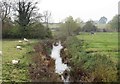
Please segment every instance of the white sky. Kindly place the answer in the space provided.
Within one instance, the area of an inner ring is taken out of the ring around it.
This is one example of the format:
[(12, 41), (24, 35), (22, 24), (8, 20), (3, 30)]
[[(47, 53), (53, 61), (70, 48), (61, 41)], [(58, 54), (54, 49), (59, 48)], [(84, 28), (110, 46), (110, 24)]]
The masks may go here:
[(71, 17), (72, 15), (74, 19), (76, 18), (80, 18), (84, 21), (91, 20), (89, 19), (95, 20), (99, 20), (100, 18), (100, 17), (104, 16), (108, 18), (108, 20), (111, 20), (113, 16), (115, 16), (118, 12), (118, 4), (119, 0), (40, 0), (39, 6), (40, 10), (38, 11), (42, 12), (46, 10), (50, 11), (52, 14), (52, 16), (53, 22), (57, 22), (61, 21), (67, 17), (71, 15)]

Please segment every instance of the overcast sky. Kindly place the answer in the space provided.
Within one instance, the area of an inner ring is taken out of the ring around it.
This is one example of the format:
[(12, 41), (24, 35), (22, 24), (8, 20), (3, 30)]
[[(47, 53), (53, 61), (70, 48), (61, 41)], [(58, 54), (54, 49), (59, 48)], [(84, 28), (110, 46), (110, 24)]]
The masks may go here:
[(100, 17), (104, 16), (108, 18), (108, 20), (111, 20), (113, 16), (117, 14), (118, 12), (118, 4), (119, 0), (40, 0), (39, 6), (40, 10), (40, 12), (42, 12), (46, 10), (50, 11), (52, 13), (52, 17), (53, 21), (52, 19), (53, 22), (57, 22), (61, 21), (67, 17), (71, 15), (72, 16), (74, 17), (72, 18), (78, 18), (78, 17), (82, 19), (84, 21), (91, 20), (89, 19), (95, 20), (99, 20), (100, 18)]

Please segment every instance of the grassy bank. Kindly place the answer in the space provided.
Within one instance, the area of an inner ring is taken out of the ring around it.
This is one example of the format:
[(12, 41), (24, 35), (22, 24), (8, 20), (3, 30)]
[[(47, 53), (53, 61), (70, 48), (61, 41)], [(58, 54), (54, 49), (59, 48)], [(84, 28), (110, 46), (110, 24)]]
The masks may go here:
[[(92, 35), (88, 33), (83, 33), (79, 35), (78, 34), (77, 39), (75, 35), (75, 37), (69, 37), (66, 42), (69, 55), (67, 55), (68, 59), (69, 59), (68, 62), (69, 62), (71, 67), (72, 67), (71, 72), (71, 77), (72, 77), (74, 81), (92, 82), (113, 82), (117, 81), (118, 77), (117, 71), (118, 72), (117, 68), (118, 62), (118, 42), (117, 33), (97, 33), (94, 35)], [(83, 40), (78, 40), (81, 39)], [(66, 51), (65, 53), (67, 53)]]
[[(2, 48), (3, 53), (2, 62), (3, 66), (2, 64), (2, 77), (3, 81), (14, 81), (18, 82), (25, 81), (29, 81), (28, 70), (28, 66), (31, 61), (31, 52), (33, 52), (33, 48), (34, 44), (38, 41), (36, 40), (32, 40), (31, 38), (30, 43), (25, 42), (21, 43), (18, 42), (18, 40), (3, 40), (2, 43), (3, 50)], [(14, 65), (11, 63), (13, 59), (17, 59), (16, 60), (20, 59), (20, 63), (18, 65)], [(16, 47), (18, 45), (22, 46), (22, 50), (17, 50)]]
[[(77, 75), (77, 78), (82, 78), (78, 76), (77, 70), (79, 73), (79, 69), (83, 69), (83, 72), (90, 76), (91, 79), (92, 76), (98, 77), (98, 79), (95, 79), (96, 81), (101, 78), (101, 79), (106, 78), (104, 81), (107, 81), (107, 77), (109, 80), (113, 79), (112, 81), (116, 80), (116, 74), (117, 70), (116, 69), (116, 65), (118, 62), (118, 33), (114, 32), (108, 33), (109, 32), (102, 33), (104, 32), (100, 32), (93, 35), (92, 35), (88, 33), (82, 33), (76, 37), (79, 39), (72, 38), (66, 42), (66, 43), (68, 50), (69, 51), (64, 51), (63, 55), (66, 55), (67, 58), (67, 54), (70, 59), (70, 62), (69, 60), (67, 61), (73, 64), (74, 62), (75, 66), (71, 66), (73, 70), (73, 72), (75, 76), (74, 79)], [(18, 82), (27, 81), (31, 81), (30, 78), (28, 68), (30, 63), (32, 64), (31, 69), (31, 78), (33, 78), (33, 82), (36, 78), (35, 77), (39, 78), (36, 80), (40, 80), (43, 79), (43, 81), (50, 79), (50, 81), (55, 81), (58, 76), (57, 77), (54, 73), (53, 65), (52, 64), (48, 62), (48, 58), (46, 61), (44, 58), (46, 57), (43, 55), (49, 54), (51, 53), (46, 53), (46, 49), (48, 49), (48, 46), (51, 50), (51, 46), (53, 42), (46, 41), (42, 43), (36, 43), (39, 41), (37, 40), (30, 39), (30, 43), (25, 42), (21, 43), (18, 42), (18, 40), (8, 40), (8, 39), (2, 41), (3, 51), (3, 61), (2, 59), (3, 67), (3, 73), (2, 78), (3, 76), (3, 81), (14, 81)], [(20, 63), (18, 65), (14, 65), (11, 63), (13, 59), (20, 59)], [(17, 50), (16, 47), (18, 45), (22, 46), (22, 50)], [(34, 53), (33, 46), (36, 45), (36, 53), (35, 51)], [(84, 43), (88, 43), (87, 44), (87, 48), (82, 47), (84, 46)], [(44, 67), (46, 72), (41, 72), (42, 67), (43, 69)], [(41, 74), (42, 75), (36, 75), (36, 71)], [(83, 52), (81, 52), (85, 50), (86, 48), (87, 54)], [(102, 78), (101, 74), (101, 72), (104, 76)], [(114, 76), (114, 80), (113, 78), (110, 78)], [(90, 79), (88, 79), (92, 81), (94, 80)], [(112, 64), (114, 65), (112, 67), (111, 63)], [(52, 71), (50, 70), (51, 68), (52, 70)], [(80, 38), (81, 40), (79, 41)], [(83, 45), (80, 44), (82, 44), (83, 42)], [(43, 60), (41, 61), (42, 58)], [(86, 70), (87, 72), (84, 71)], [(89, 76), (84, 76), (87, 77)], [(49, 68), (48, 66), (49, 64)], [(52, 65), (52, 69), (51, 67)]]

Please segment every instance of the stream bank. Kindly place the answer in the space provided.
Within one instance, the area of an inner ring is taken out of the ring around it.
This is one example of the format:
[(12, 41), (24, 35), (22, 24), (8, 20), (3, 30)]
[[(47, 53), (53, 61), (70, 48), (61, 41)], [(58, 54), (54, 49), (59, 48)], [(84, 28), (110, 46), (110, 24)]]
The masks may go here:
[(32, 82), (62, 82), (62, 80), (61, 80), (59, 75), (55, 73), (55, 61), (48, 55), (50, 55), (50, 51), (52, 47), (52, 42), (54, 41), (50, 40), (48, 41), (42, 41), (36, 44), (34, 48), (35, 49), (35, 53), (32, 59), (30, 60), (33, 60), (33, 63), (29, 65), (29, 69), (30, 75), (29, 73)]
[[(87, 44), (82, 40), (80, 40), (75, 37), (69, 37), (69, 38), (63, 41), (61, 41), (61, 45), (65, 47), (64, 48), (60, 50), (60, 57), (63, 59), (60, 59), (60, 63), (62, 61), (63, 64), (66, 64), (71, 67), (70, 72), (66, 71), (63, 74), (64, 78), (67, 78), (66, 73), (69, 74), (69, 79), (71, 84), (74, 82), (109, 82), (117, 79), (117, 71), (116, 66), (111, 60), (111, 59), (106, 56), (106, 55), (98, 53), (92, 54), (94, 53), (89, 53), (89, 54), (85, 51), (86, 47)], [(52, 49), (53, 46), (52, 46), (54, 42), (57, 42), (53, 40), (48, 40), (46, 41), (42, 41), (35, 45), (37, 46), (34, 47), (35, 51), (35, 56), (34, 54), (32, 61), (33, 59), (33, 64), (30, 64), (30, 68), (29, 70), (32, 81), (46, 82), (63, 82), (63, 77), (55, 72), (55, 60), (50, 57)], [(102, 71), (102, 75), (101, 73)]]
[[(61, 69), (60, 66), (56, 66), (55, 64), (57, 64), (57, 60), (56, 62), (54, 56), (53, 58), (50, 56), (52, 52), (51, 52), (53, 47), (53, 43), (57, 41), (55, 40), (56, 41), (52, 40), (43, 40), (45, 41), (41, 41), (34, 46), (34, 49), (35, 53), (31, 60), (33, 60), (33, 63), (29, 65), (29, 73), (30, 73), (29, 75), (31, 79), (32, 82), (65, 82), (65, 78), (67, 82), (69, 78), (70, 83), (71, 82), (76, 82), (73, 80), (77, 79), (75, 77), (79, 76), (78, 75), (77, 73), (76, 76), (73, 74), (75, 69), (71, 69), (71, 71), (66, 68), (68, 68), (67, 65), (70, 66), (72, 65), (73, 66), (71, 63), (72, 63), (70, 58), (69, 60), (69, 55), (70, 55), (66, 45), (65, 43), (67, 42), (63, 41), (61, 42), (61, 46), (65, 46), (64, 47), (60, 49), (59, 54), (59, 56), (55, 57), (60, 60), (58, 60), (61, 66), (62, 65), (64, 66), (64, 70), (62, 66), (62, 73), (59, 73), (59, 71), (56, 72), (56, 67), (58, 67), (58, 69)], [(82, 74), (81, 70), (80, 71)], [(75, 72), (78, 73), (80, 72)]]

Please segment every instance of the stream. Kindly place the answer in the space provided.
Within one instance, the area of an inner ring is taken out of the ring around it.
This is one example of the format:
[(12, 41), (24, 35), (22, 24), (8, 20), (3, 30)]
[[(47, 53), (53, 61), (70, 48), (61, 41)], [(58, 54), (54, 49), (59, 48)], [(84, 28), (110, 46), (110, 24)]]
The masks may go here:
[(64, 84), (68, 83), (66, 84), (68, 84), (69, 80), (69, 75), (66, 76), (68, 77), (64, 77), (63, 75), (64, 71), (68, 70), (69, 71), (70, 71), (69, 66), (68, 68), (67, 64), (62, 63), (62, 58), (60, 56), (60, 52), (62, 48), (63, 50), (63, 45), (62, 47), (60, 40), (58, 43), (57, 42), (55, 46), (53, 42), (53, 47), (51, 53), (51, 55), (50, 55), (53, 60), (54, 58), (55, 62), (55, 73), (59, 73), (57, 74), (61, 75), (61, 79), (63, 80)]

